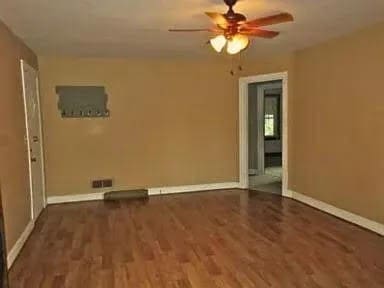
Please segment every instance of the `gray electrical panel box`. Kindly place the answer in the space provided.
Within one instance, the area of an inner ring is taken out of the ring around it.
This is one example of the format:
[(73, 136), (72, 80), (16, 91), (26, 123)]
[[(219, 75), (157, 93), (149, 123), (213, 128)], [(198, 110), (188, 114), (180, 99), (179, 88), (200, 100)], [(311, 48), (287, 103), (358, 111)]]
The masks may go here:
[(107, 95), (103, 86), (56, 86), (56, 92), (59, 98), (58, 104), (58, 108), (61, 112), (61, 116), (64, 118), (79, 118), (102, 117), (109, 117), (109, 111), (107, 108), (108, 95)]

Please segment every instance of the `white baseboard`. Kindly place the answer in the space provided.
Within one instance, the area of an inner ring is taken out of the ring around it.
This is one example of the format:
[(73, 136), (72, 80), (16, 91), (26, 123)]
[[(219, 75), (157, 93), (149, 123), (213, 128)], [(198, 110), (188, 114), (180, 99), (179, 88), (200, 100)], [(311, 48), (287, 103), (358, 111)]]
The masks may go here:
[[(209, 190), (228, 189), (239, 188), (239, 182), (224, 182), (226, 183), (221, 183), (203, 184), (182, 186), (166, 187), (162, 187), (148, 188), (148, 195), (161, 195), (166, 194), (181, 193), (203, 191)], [(129, 188), (119, 187), (114, 187), (94, 193), (84, 194), (79, 194), (59, 196), (52, 196), (48, 197), (47, 202), (49, 204), (55, 204), (76, 202), (89, 201), (99, 200), (103, 200), (104, 196), (104, 193), (108, 192), (112, 190), (117, 191), (125, 190), (129, 190)]]
[(50, 204), (70, 203), (73, 202), (91, 201), (98, 200), (102, 200), (106, 191), (102, 191), (104, 192), (98, 192), (86, 194), (76, 194), (72, 195), (56, 196), (49, 196), (47, 199), (47, 203)]
[(347, 211), (326, 203), (315, 199), (297, 192), (290, 191), (292, 198), (299, 201), (316, 208), (330, 214), (342, 219), (360, 226), (384, 236), (384, 225), (382, 224)]
[(179, 193), (194, 192), (210, 190), (228, 189), (232, 189), (239, 188), (239, 183), (237, 182), (227, 182), (223, 183), (217, 183), (205, 184), (191, 185), (181, 186), (167, 187), (163, 187), (149, 188), (148, 191), (149, 195), (157, 195), (170, 194)]
[(28, 224), (23, 232), (8, 254), (7, 259), (7, 265), (8, 269), (10, 269), (17, 257), (21, 251), (25, 243), (34, 229), (34, 224), (35, 224), (33, 220), (31, 220)]

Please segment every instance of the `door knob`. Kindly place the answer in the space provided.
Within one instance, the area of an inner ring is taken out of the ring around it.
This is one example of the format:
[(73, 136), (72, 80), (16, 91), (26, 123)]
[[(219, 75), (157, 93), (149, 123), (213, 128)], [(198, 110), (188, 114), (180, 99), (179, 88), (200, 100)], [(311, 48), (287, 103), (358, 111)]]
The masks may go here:
[(31, 160), (31, 162), (36, 162), (37, 160), (37, 158), (36, 157), (32, 157)]
[(33, 142), (38, 142), (39, 140), (38, 136), (33, 136)]

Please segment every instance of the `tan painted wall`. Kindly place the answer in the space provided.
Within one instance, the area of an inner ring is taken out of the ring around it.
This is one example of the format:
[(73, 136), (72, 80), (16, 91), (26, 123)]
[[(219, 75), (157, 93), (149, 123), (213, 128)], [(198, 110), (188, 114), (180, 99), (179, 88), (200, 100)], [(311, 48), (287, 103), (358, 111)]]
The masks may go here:
[[(42, 107), (45, 137), (45, 151), (48, 195), (63, 195), (95, 192), (90, 187), (91, 179), (103, 177), (113, 177), (116, 186), (129, 188), (186, 185), (238, 181), (238, 77), (229, 76), (230, 60), (211, 61), (136, 59), (94, 59), (40, 58)], [(104, 85), (109, 96), (109, 107), (112, 117), (105, 119), (62, 119), (57, 107), (56, 85)], [(291, 62), (291, 58), (282, 56), (270, 61), (247, 63), (243, 75), (273, 72), (287, 70)]]
[(20, 65), (20, 59), (24, 59), (33, 66), (37, 68), (37, 58), (21, 41), (12, 34), (4, 24), (0, 22), (0, 113), (0, 177), (2, 198), (5, 220), (5, 228), (8, 252), (24, 230), (30, 219), (30, 201), (28, 175), (28, 168), (27, 149), (24, 141), (25, 129), (25, 123), (22, 93)]
[(384, 24), (380, 25), (297, 53), (296, 60), (292, 123), (294, 143), (291, 157), (290, 188), (294, 190), (371, 219), (384, 223), (384, 183), (383, 179), (384, 165), (384, 94), (383, 90), (384, 44)]

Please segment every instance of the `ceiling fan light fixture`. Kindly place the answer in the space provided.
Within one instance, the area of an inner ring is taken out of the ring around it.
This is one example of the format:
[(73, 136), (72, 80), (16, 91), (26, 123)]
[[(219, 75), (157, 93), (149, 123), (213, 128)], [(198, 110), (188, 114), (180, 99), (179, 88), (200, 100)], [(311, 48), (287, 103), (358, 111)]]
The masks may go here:
[(224, 35), (218, 35), (210, 40), (210, 43), (214, 50), (218, 52), (219, 54), (222, 51), (227, 42), (227, 40)]
[(238, 34), (235, 35), (231, 38), (233, 39), (228, 40), (227, 49), (227, 53), (233, 55), (238, 53), (247, 48), (250, 42), (248, 37), (244, 35)]
[(250, 41), (248, 37), (258, 37), (268, 39), (272, 39), (278, 36), (281, 32), (275, 31), (265, 30), (264, 27), (293, 21), (294, 19), (292, 15), (288, 13), (279, 13), (274, 15), (248, 20), (245, 15), (235, 12), (233, 8), (239, 0), (223, 0), (229, 9), (226, 13), (210, 12), (204, 12), (210, 18), (214, 25), (213, 27), (200, 29), (170, 29), (171, 32), (209, 32), (217, 34), (208, 41), (214, 50), (219, 53), (225, 49), (228, 54), (233, 55), (239, 53), (244, 50), (250, 45)]

